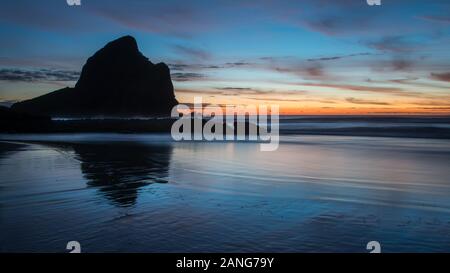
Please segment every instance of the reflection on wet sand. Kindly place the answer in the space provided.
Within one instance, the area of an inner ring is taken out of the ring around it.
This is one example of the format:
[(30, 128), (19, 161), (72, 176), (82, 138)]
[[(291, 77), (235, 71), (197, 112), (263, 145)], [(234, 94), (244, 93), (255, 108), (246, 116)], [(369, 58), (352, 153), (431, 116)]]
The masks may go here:
[(80, 168), (88, 186), (89, 187), (98, 188), (99, 192), (114, 204), (120, 206), (129, 206), (134, 205), (138, 196), (138, 192), (141, 187), (154, 183), (167, 183), (167, 179), (170, 160), (172, 155), (172, 145), (144, 145), (137, 143), (126, 142), (122, 143), (111, 142), (109, 143), (68, 143), (64, 144), (56, 143), (45, 143), (44, 145), (60, 151), (74, 151), (74, 158), (80, 162)]
[(133, 144), (73, 144), (73, 149), (81, 163), (81, 170), (89, 186), (98, 188), (103, 195), (114, 203), (120, 206), (126, 206), (133, 205), (136, 200), (139, 188), (152, 183), (166, 183), (167, 174), (172, 150), (171, 146), (153, 146)]
[(0, 142), (0, 160), (9, 156), (13, 153), (17, 151), (18, 151), (25, 146), (25, 145), (9, 142)]

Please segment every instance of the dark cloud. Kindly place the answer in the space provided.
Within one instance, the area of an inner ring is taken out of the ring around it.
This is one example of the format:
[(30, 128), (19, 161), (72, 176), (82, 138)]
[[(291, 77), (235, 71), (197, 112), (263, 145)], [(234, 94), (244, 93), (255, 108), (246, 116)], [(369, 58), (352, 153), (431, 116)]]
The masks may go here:
[(333, 78), (332, 76), (325, 72), (323, 65), (318, 62), (307, 63), (303, 62), (299, 62), (297, 63), (282, 63), (271, 65), (270, 69), (282, 73), (286, 73), (293, 74), (303, 79), (314, 80), (328, 80)]
[[(443, 106), (450, 107), (450, 101), (432, 100), (427, 100), (425, 101), (420, 101), (412, 103), (412, 104), (424, 106), (437, 106), (441, 107)], [(448, 97), (447, 100), (449, 99)]]
[(11, 69), (0, 69), (0, 80), (3, 81), (26, 82), (40, 82), (63, 81), (74, 81), (78, 80), (80, 74), (78, 71), (62, 70), (53, 70), (47, 69), (33, 70)]
[(424, 107), (420, 109), (431, 110), (437, 110), (437, 111), (441, 110), (443, 111), (450, 110), (450, 107)]
[(445, 72), (447, 73), (431, 73), (431, 78), (435, 79), (436, 80), (450, 82), (450, 72)]
[(309, 92), (307, 91), (287, 91), (283, 92), (277, 92), (278, 96), (266, 96), (254, 97), (256, 96), (250, 97), (251, 96), (246, 97), (246, 98), (259, 101), (269, 101), (290, 102), (318, 102), (320, 103), (333, 104), (337, 102), (331, 100), (311, 99), (307, 99), (295, 97), (288, 97), (288, 95), (303, 95)]
[(174, 63), (169, 63), (168, 65), (171, 70), (182, 71), (188, 68), (190, 68), (190, 66), (186, 64)]
[(411, 52), (416, 50), (419, 46), (418, 44), (414, 42), (409, 40), (402, 36), (387, 36), (378, 40), (370, 41), (365, 42), (366, 45), (377, 50), (385, 52), (398, 53), (406, 53)]
[(329, 61), (342, 59), (342, 56), (334, 56), (330, 57), (326, 57), (318, 58), (307, 59), (307, 61)]
[[(210, 69), (222, 69), (229, 68), (242, 67), (251, 66), (255, 64), (248, 62), (230, 62), (219, 64), (207, 64), (191, 63), (189, 64), (181, 62), (176, 62), (174, 63), (169, 63), (168, 66), (169, 66), (171, 70), (178, 71), (183, 71), (190, 70), (192, 71)], [(199, 54), (200, 56), (203, 54)]]
[(365, 56), (374, 55), (371, 53), (365, 52), (367, 53), (362, 53), (343, 55), (333, 56), (317, 58), (311, 58), (306, 60), (310, 62), (323, 61), (328, 61), (339, 60), (341, 59), (354, 57), (361, 56)]
[(229, 62), (225, 64), (225, 66), (230, 67), (234, 67), (247, 66), (252, 65), (252, 63), (246, 62)]
[[(394, 79), (388, 81), (391, 82), (401, 84), (411, 84), (411, 82), (413, 82), (419, 79), (420, 78), (414, 77), (410, 78)], [(368, 80), (368, 82), (372, 82), (374, 81)]]
[(197, 81), (206, 78), (206, 75), (199, 73), (186, 73), (179, 72), (175, 73), (172, 73), (171, 76), (172, 80), (175, 81), (181, 82), (184, 81)]
[(395, 71), (405, 71), (409, 70), (414, 67), (414, 62), (410, 60), (402, 59), (395, 59), (391, 61), (391, 68)]
[(275, 57), (265, 56), (263, 57), (258, 58), (263, 61), (274, 61)]
[(227, 96), (245, 94), (266, 94), (274, 91), (272, 90), (264, 90), (247, 87), (216, 87), (215, 90), (220, 91), (220, 94)]
[(309, 66), (311, 67), (307, 67), (303, 70), (310, 76), (315, 77), (321, 77), (325, 76), (324, 70), (323, 70), (321, 66)]
[(429, 21), (434, 22), (448, 24), (450, 24), (450, 16), (441, 16), (427, 15), (425, 16), (420, 16), (419, 18)]
[(338, 34), (349, 30), (351, 25), (344, 17), (334, 16), (327, 16), (322, 18), (318, 17), (313, 19), (307, 20), (304, 22), (307, 27), (316, 31), (329, 35), (336, 35)]
[[(387, 81), (398, 84), (408, 85), (416, 87), (421, 86), (421, 87), (432, 88), (437, 88), (439, 89), (444, 87), (441, 85), (427, 82), (423, 82), (417, 81), (421, 79), (418, 77), (409, 77), (411, 78), (407, 78), (393, 79)], [(384, 81), (378, 81), (378, 83), (387, 83)], [(374, 82), (376, 81), (372, 81), (370, 82)]]
[[(181, 62), (169, 63), (169, 67), (174, 71), (182, 71), (186, 74), (194, 73), (199, 74), (199, 72), (206, 70), (216, 69), (241, 68), (259, 70), (269, 70), (281, 73), (288, 73), (307, 79), (329, 79), (333, 77), (326, 73), (324, 66), (321, 62), (314, 62), (311, 58), (309, 62), (295, 57), (262, 57), (253, 61), (246, 61), (230, 62), (218, 64), (199, 64), (193, 63), (189, 64)], [(342, 58), (361, 55), (365, 55), (365, 53), (357, 54), (342, 56)], [(182, 74), (176, 74), (176, 76), (180, 75), (183, 76)], [(198, 53), (201, 57), (202, 54)]]
[[(300, 78), (310, 80), (332, 80), (336, 78), (328, 72), (326, 68), (326, 63), (319, 61), (319, 59), (302, 59), (294, 56), (274, 57), (266, 56), (258, 58), (256, 63), (251, 63), (251, 67), (257, 69), (262, 69), (274, 71), (281, 73), (285, 73), (289, 74), (294, 75)], [(332, 57), (324, 57), (327, 59), (334, 58)]]
[(175, 45), (174, 48), (176, 52), (186, 56), (186, 57), (191, 58), (197, 60), (207, 60), (211, 59), (211, 57), (210, 53), (202, 49), (201, 49), (190, 47), (179, 45)]
[(218, 87), (214, 89), (221, 90), (226, 90), (241, 91), (245, 90), (246, 91), (253, 91), (256, 89), (244, 87)]
[(356, 98), (352, 97), (348, 97), (350, 98), (346, 98), (346, 101), (354, 104), (361, 104), (378, 105), (390, 105), (390, 103), (377, 101), (361, 99)]
[(416, 59), (414, 59), (409, 56), (402, 54), (394, 54), (388, 59), (382, 59), (380, 60), (374, 59), (367, 62), (367, 66), (370, 67), (374, 71), (378, 72), (382, 71), (387, 72), (410, 72), (414, 70), (419, 70), (424, 68), (425, 66), (424, 62), (421, 62)]
[(216, 69), (223, 68), (223, 66), (217, 65), (212, 65), (214, 64), (209, 65), (201, 64), (196, 64), (176, 63), (169, 63), (168, 65), (171, 70), (178, 71), (193, 71), (207, 69)]

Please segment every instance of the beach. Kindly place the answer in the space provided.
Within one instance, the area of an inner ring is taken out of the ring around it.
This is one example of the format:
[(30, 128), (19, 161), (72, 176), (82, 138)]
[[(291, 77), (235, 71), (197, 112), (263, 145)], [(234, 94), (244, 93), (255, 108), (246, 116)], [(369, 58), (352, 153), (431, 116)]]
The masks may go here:
[(77, 134), (46, 134), (0, 135), (0, 252), (68, 252), (65, 248), (68, 241), (79, 241), (84, 252), (368, 252), (365, 245), (370, 241), (379, 241), (383, 252), (450, 252), (450, 171), (448, 164), (450, 157), (450, 141), (445, 139), (403, 138), (354, 136), (282, 135), (278, 151), (261, 153), (258, 143), (244, 142), (174, 142), (168, 134), (148, 134), (81, 133)]

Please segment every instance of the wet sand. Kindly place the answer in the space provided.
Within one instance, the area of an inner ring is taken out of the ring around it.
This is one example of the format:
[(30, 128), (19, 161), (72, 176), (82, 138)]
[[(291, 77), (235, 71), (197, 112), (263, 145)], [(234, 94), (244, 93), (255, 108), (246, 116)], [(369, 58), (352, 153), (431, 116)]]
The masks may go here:
[(67, 241), (76, 240), (80, 242), (84, 252), (366, 252), (366, 243), (375, 239), (381, 243), (383, 252), (450, 252), (450, 141), (434, 139), (295, 135), (283, 136), (279, 149), (274, 152), (260, 152), (258, 143), (239, 143), (173, 142), (167, 134), (41, 134), (35, 135), (1, 135), (0, 148), (0, 252), (64, 252)]

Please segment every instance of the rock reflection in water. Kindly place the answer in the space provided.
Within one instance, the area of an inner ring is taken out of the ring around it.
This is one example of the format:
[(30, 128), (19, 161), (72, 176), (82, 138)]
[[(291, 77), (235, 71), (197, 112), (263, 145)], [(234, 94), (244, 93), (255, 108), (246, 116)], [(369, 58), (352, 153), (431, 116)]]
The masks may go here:
[(98, 188), (101, 193), (115, 204), (121, 206), (128, 206), (133, 205), (136, 201), (139, 189), (144, 186), (153, 183), (166, 183), (166, 181), (172, 150), (171, 145), (141, 145), (134, 143), (126, 143), (122, 144), (113, 143), (109, 144), (74, 144), (73, 149), (76, 154), (77, 159), (81, 160), (81, 169), (84, 176), (88, 181), (88, 186)]

